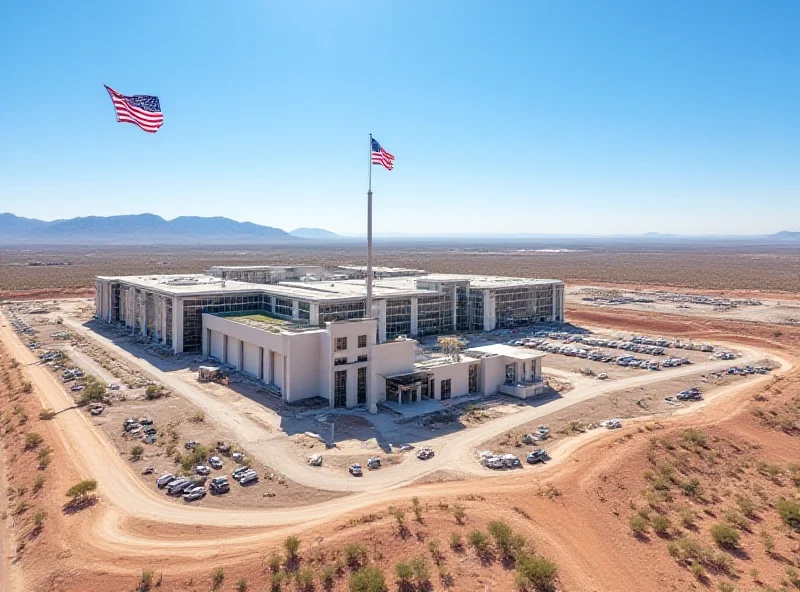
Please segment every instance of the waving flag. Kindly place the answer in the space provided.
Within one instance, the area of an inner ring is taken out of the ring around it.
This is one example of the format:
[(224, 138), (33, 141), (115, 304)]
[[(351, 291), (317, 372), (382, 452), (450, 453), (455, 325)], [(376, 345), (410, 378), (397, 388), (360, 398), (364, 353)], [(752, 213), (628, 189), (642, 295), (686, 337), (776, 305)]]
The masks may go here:
[(393, 170), (393, 161), (395, 157), (389, 153), (373, 138), (371, 141), (372, 148), (371, 159), (371, 164), (378, 164), (383, 166), (389, 170)]
[(155, 133), (163, 124), (163, 118), (158, 97), (149, 95), (140, 95), (126, 96), (104, 85), (110, 96), (115, 109), (118, 123), (133, 123), (148, 133)]

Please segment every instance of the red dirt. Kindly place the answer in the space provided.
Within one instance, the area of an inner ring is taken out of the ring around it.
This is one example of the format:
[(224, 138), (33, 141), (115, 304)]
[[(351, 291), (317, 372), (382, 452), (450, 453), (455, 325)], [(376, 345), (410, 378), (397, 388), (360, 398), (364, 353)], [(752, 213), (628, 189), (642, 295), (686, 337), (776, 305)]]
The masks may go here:
[(29, 300), (48, 300), (70, 298), (93, 298), (95, 294), (95, 287), (77, 287), (73, 288), (46, 289), (26, 290), (0, 290), (0, 300), (22, 301)]

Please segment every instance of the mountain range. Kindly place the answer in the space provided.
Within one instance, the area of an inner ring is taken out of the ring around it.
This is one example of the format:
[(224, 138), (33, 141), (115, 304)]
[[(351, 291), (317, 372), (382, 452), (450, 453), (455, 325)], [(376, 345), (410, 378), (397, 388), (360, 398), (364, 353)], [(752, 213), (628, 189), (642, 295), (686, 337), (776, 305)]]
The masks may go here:
[(103, 217), (92, 216), (50, 221), (19, 217), (10, 213), (1, 213), (0, 218), (0, 244), (98, 244), (115, 245), (164, 244), (259, 244), (308, 240), (327, 240), (339, 238), (335, 233), (322, 229), (304, 228), (289, 232), (280, 229), (248, 222), (239, 222), (223, 217), (181, 216), (170, 221), (153, 214), (123, 215)]

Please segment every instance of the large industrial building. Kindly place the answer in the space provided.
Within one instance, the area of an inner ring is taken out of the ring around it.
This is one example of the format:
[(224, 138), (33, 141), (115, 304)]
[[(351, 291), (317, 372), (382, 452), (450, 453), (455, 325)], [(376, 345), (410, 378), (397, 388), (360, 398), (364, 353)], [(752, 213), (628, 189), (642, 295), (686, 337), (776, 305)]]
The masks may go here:
[(196, 352), (254, 376), (289, 402), (316, 396), (328, 399), (333, 407), (367, 405), (373, 412), (378, 401), (394, 401), (400, 404), (429, 398), (444, 399), (464, 394), (504, 392), (525, 398), (541, 390), (540, 354), (495, 345), (446, 356), (422, 356), (414, 337), (484, 331), (539, 323), (564, 321), (564, 285), (562, 281), (473, 275), (429, 274), (417, 269), (373, 268), (373, 310), (367, 316), (364, 267), (283, 266), (214, 267), (206, 275), (98, 277), (96, 281), (97, 318), (121, 325), (176, 352)]

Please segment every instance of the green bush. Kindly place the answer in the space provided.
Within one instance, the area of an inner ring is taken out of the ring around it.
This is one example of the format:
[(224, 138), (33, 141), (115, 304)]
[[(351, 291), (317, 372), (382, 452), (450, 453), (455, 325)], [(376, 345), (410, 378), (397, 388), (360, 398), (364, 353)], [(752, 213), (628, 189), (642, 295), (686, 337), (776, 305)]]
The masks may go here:
[(354, 570), (358, 569), (366, 560), (367, 556), (367, 552), (363, 545), (356, 543), (349, 543), (345, 549), (345, 558), (348, 566)]
[(460, 504), (456, 504), (453, 508), (453, 515), (458, 525), (464, 524), (466, 516), (466, 512), (464, 506)]
[(640, 515), (636, 513), (630, 520), (629, 524), (632, 531), (634, 535), (639, 536), (644, 535), (647, 531), (648, 523), (646, 519)]
[(350, 592), (388, 592), (389, 589), (382, 572), (377, 567), (369, 566), (361, 569), (352, 575), (349, 582), (349, 588)]
[(776, 509), (786, 525), (797, 531), (800, 531), (800, 503), (786, 499), (782, 499), (777, 502)]
[(272, 552), (267, 560), (269, 571), (273, 573), (277, 573), (279, 571), (283, 561), (281, 556), (277, 552)]
[(86, 375), (84, 378), (85, 389), (81, 392), (81, 396), (79, 403), (83, 405), (100, 401), (104, 399), (106, 392), (106, 385), (92, 375)]
[(284, 546), (286, 550), (288, 560), (293, 561), (297, 559), (297, 555), (301, 542), (299, 538), (293, 535), (286, 538), (284, 542)]
[(653, 518), (652, 522), (652, 526), (655, 533), (662, 536), (666, 535), (669, 532), (670, 522), (668, 518), (662, 515), (658, 515)]
[(145, 390), (145, 398), (148, 400), (153, 400), (161, 398), (167, 395), (165, 389), (162, 385), (148, 385)]
[(410, 582), (413, 576), (413, 572), (410, 565), (405, 562), (398, 562), (395, 566), (395, 571), (398, 581), (402, 584), (406, 584)]
[(454, 551), (459, 551), (463, 549), (463, 539), (460, 533), (455, 532), (450, 534), (450, 546)]
[(143, 455), (144, 451), (144, 447), (141, 445), (137, 444), (132, 447), (131, 450), (130, 454), (133, 459), (138, 459)]
[(430, 577), (427, 564), (423, 558), (413, 558), (410, 563), (410, 567), (418, 588), (423, 589), (427, 588), (430, 584)]
[(35, 432), (31, 432), (26, 435), (25, 442), (25, 450), (32, 450), (37, 448), (43, 442), (43, 438), (39, 434)]
[(517, 584), (520, 588), (532, 589), (538, 592), (551, 592), (555, 591), (558, 568), (556, 564), (543, 557), (529, 555), (522, 553), (517, 557), (516, 566), (517, 573), (515, 577)]
[(53, 410), (48, 408), (49, 409), (45, 409), (40, 412), (39, 417), (42, 420), (50, 420), (54, 418), (56, 414), (57, 413)]
[(297, 589), (301, 592), (311, 592), (314, 588), (314, 573), (308, 568), (303, 568), (296, 574), (295, 578)]
[(247, 582), (244, 578), (240, 578), (237, 582), (236, 587), (237, 591), (240, 592), (247, 592), (248, 588)]
[(487, 536), (479, 530), (475, 529), (469, 533), (467, 538), (468, 542), (479, 556), (484, 556), (488, 550), (489, 541)]
[(738, 531), (726, 524), (717, 524), (711, 528), (711, 535), (719, 547), (731, 549), (738, 547), (740, 535)]

